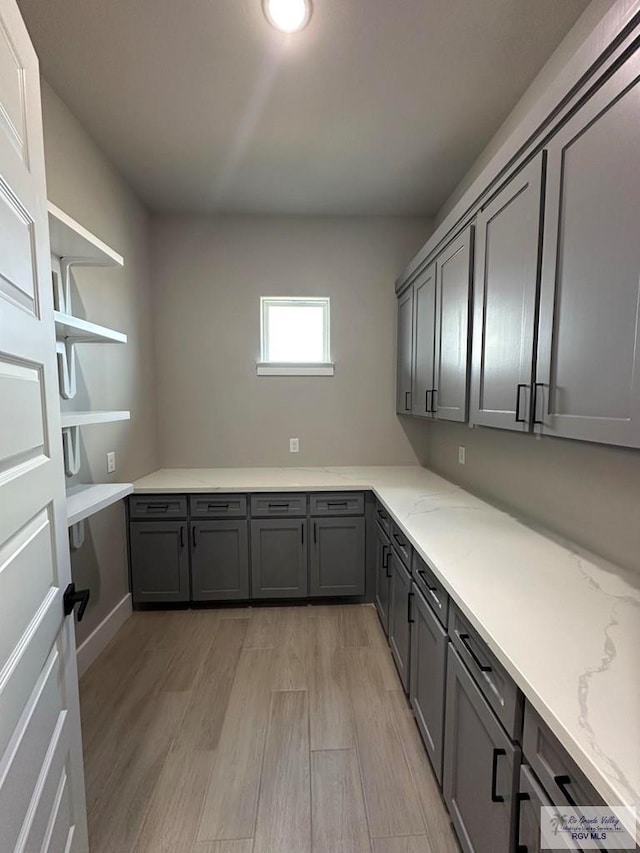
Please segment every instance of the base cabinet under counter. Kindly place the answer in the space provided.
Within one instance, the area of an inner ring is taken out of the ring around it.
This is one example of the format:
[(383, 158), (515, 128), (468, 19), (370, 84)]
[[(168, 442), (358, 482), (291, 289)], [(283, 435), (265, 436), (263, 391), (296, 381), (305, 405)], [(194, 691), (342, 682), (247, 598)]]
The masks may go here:
[(249, 576), (248, 521), (231, 519), (190, 522), (191, 573), (192, 600), (197, 602), (245, 600), (249, 598), (250, 591)]
[(308, 588), (307, 555), (307, 520), (295, 518), (265, 519), (251, 520), (251, 597), (257, 599), (265, 599), (306, 598)]
[(149, 604), (177, 604), (189, 602), (190, 596), (190, 578), (188, 544), (188, 526), (186, 521), (131, 521), (129, 530), (132, 596), (134, 603)]
[(310, 533), (310, 576), (309, 593), (311, 597), (352, 596), (360, 596), (365, 594), (365, 517), (338, 517), (336, 518), (314, 518), (309, 522), (312, 529)]

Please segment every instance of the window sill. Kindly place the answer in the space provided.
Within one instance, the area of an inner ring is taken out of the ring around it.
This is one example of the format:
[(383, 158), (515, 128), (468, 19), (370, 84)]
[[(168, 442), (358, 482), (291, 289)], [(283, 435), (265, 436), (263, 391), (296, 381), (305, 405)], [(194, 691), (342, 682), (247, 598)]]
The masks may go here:
[(335, 365), (331, 363), (305, 364), (285, 364), (257, 363), (257, 376), (333, 376), (335, 371)]

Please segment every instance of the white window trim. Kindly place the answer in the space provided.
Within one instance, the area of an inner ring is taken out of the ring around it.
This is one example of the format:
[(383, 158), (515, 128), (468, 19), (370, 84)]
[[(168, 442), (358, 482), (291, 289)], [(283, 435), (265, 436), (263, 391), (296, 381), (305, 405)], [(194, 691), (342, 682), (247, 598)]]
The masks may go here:
[[(335, 365), (330, 360), (330, 297), (260, 297), (260, 304), (261, 360), (257, 365), (257, 376), (333, 376), (335, 372)], [(303, 304), (309, 305), (315, 303), (324, 309), (324, 329), (323, 352), (326, 360), (322, 362), (304, 363), (278, 363), (265, 360), (268, 349), (268, 340), (267, 305), (274, 304), (296, 306)]]

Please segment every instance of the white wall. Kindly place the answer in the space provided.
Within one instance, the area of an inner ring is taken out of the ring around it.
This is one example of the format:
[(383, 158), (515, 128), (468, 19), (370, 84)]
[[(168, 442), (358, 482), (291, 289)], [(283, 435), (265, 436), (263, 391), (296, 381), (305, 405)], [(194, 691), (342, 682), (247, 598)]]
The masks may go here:
[[(412, 464), (416, 458), (395, 413), (395, 299), (392, 286), (396, 274), (431, 233), (431, 223), (424, 219), (325, 217), (185, 217), (155, 217), (152, 222), (152, 246), (161, 460), (163, 467), (376, 464)], [(336, 365), (334, 378), (256, 377), (256, 363), (259, 359), (259, 296), (310, 295), (331, 297), (332, 355)], [(293, 455), (288, 452), (288, 438), (300, 437), (300, 454)]]
[[(45, 153), (49, 199), (122, 254), (125, 259), (124, 269), (78, 269), (73, 297), (73, 313), (128, 333), (129, 339), (127, 346), (87, 345), (79, 347), (79, 389), (77, 398), (64, 404), (62, 408), (131, 409), (131, 421), (82, 429), (82, 469), (73, 482), (131, 481), (158, 467), (156, 424), (154, 351), (152, 333), (147, 212), (54, 91), (43, 81), (42, 89)], [(124, 511), (120, 503), (89, 519), (85, 546), (72, 554), (72, 573), (77, 586), (90, 586), (92, 598), (84, 622), (78, 626), (78, 642), (82, 641), (128, 592)], [(115, 475), (106, 474), (106, 451), (116, 450), (118, 468)]]

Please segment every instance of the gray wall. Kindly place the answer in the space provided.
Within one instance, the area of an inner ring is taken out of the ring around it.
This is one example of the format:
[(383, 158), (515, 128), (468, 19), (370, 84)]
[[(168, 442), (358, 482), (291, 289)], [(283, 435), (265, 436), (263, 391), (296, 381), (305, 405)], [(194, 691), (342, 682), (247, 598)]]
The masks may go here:
[[(419, 455), (428, 454), (428, 467), (479, 496), (535, 522), (618, 564), (640, 572), (640, 451), (551, 438), (542, 438), (456, 424), (424, 424), (416, 448)], [(459, 444), (466, 447), (466, 461), (464, 466), (457, 462)]]
[[(126, 260), (124, 268), (77, 270), (73, 301), (73, 313), (128, 333), (129, 339), (127, 346), (85, 345), (79, 348), (79, 391), (76, 399), (63, 403), (63, 408), (84, 409), (131, 409), (131, 421), (82, 428), (82, 470), (71, 482), (128, 482), (158, 468), (156, 425), (154, 353), (151, 322), (148, 229), (148, 215), (108, 161), (52, 89), (42, 81), (45, 154), (49, 199), (122, 254)], [(118, 504), (99, 513), (87, 522), (85, 546), (72, 555), (72, 572), (77, 585), (91, 587), (92, 599), (85, 619), (77, 630), (80, 643), (128, 592), (123, 505)], [(106, 451), (117, 451), (117, 473), (106, 474)]]
[[(431, 222), (423, 219), (335, 217), (186, 217), (155, 217), (152, 222), (152, 253), (156, 333), (160, 445), (162, 467), (411, 464), (417, 460), (395, 413), (395, 300), (392, 283), (396, 274), (431, 233)], [(256, 363), (259, 359), (259, 296), (310, 295), (331, 297), (332, 355), (336, 365), (335, 377), (256, 377)], [(300, 437), (300, 454), (288, 453), (289, 437)]]

